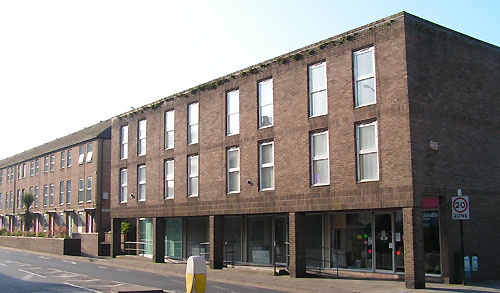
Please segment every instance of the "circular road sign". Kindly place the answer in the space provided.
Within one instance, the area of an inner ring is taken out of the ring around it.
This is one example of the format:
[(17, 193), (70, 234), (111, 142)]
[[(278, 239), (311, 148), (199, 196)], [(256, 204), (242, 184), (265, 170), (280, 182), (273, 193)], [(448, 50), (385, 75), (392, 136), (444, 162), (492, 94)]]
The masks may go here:
[(455, 212), (459, 213), (463, 213), (467, 211), (468, 207), (468, 203), (466, 199), (462, 197), (458, 197), (454, 199), (453, 204), (453, 208)]

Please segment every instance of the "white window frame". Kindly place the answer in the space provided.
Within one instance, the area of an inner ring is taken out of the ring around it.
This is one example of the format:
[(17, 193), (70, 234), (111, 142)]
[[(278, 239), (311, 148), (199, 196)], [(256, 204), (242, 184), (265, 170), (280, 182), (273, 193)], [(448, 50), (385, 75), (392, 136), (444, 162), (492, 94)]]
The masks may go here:
[(92, 202), (92, 178), (90, 175), (86, 180), (86, 184), (85, 201), (88, 203)]
[(55, 157), (56, 156), (52, 155), (50, 157), (50, 172), (54, 172), (55, 168)]
[(43, 205), (44, 207), (48, 206), (48, 185), (44, 185), (43, 190)]
[[(199, 195), (199, 171), (200, 167), (199, 160), (199, 155), (195, 154), (197, 155), (192, 155), (188, 156), (187, 163), (188, 161), (188, 169), (187, 167), (188, 173), (188, 197), (198, 197)], [(197, 182), (197, 192), (198, 193), (194, 194), (192, 188), (193, 183), (192, 182), (194, 178), (198, 179)], [(196, 174), (191, 172), (192, 166), (192, 160), (196, 160), (197, 164), (197, 170)]]
[[(353, 55), (354, 63), (353, 61), (354, 67), (353, 71), (354, 73), (354, 78), (355, 98), (355, 108), (376, 104), (377, 99), (376, 92), (376, 79), (375, 74), (376, 76), (375, 67), (376, 67), (375, 63), (374, 46), (360, 50), (354, 52)], [(358, 86), (358, 82), (369, 79), (373, 77), (374, 83), (373, 81), (374, 87), (374, 101), (371, 103), (359, 104)], [(358, 68), (357, 63), (357, 56), (368, 52), (372, 53), (371, 54), (372, 62), (372, 72), (358, 77), (357, 68)]]
[[(239, 113), (239, 89), (235, 89), (237, 90), (233, 90), (226, 93), (226, 135), (229, 136), (236, 135), (240, 133), (240, 127), (239, 129), (240, 124)], [(236, 121), (235, 122), (237, 123), (236, 128), (233, 133), (231, 130), (230, 117), (236, 117)], [(236, 109), (232, 112), (230, 112), (230, 105), (233, 104), (237, 104), (237, 111)]]
[[(83, 178), (79, 178), (78, 185), (78, 202), (79, 204), (84, 202), (84, 180)], [(81, 197), (80, 195), (81, 193)]]
[(72, 166), (72, 151), (70, 148), (67, 152), (67, 158), (66, 163), (68, 168)]
[(22, 165), (18, 165), (18, 179), (21, 179), (22, 175)]
[(38, 207), (38, 202), (39, 190), (39, 186), (35, 186), (34, 191), (34, 207)]
[(71, 204), (71, 180), (67, 180), (66, 183), (66, 203), (67, 205)]
[(127, 202), (128, 190), (128, 170), (127, 168), (124, 168), (120, 169), (120, 203), (125, 203)]
[[(309, 66), (308, 68), (309, 84), (308, 86), (309, 90), (309, 116), (310, 118), (315, 117), (326, 115), (328, 114), (328, 101), (327, 82), (326, 61), (323, 61)], [(326, 107), (324, 112), (316, 114), (313, 114), (313, 94), (318, 93), (323, 91), (325, 91), (325, 107)], [(312, 75), (312, 70), (320, 67), (324, 67), (325, 83), (324, 87), (316, 88), (312, 88), (313, 84)]]
[(141, 156), (146, 154), (147, 142), (146, 140), (147, 136), (147, 119), (143, 119), (138, 121), (138, 133), (137, 138), (138, 136), (137, 145), (137, 156)]
[(31, 161), (30, 164), (30, 177), (33, 177), (34, 175), (34, 161)]
[[(146, 185), (147, 171), (146, 166), (144, 163), (143, 165), (139, 165), (137, 169), (137, 183), (138, 181), (137, 188), (137, 200), (140, 201), (146, 201), (147, 193)], [(144, 178), (141, 178), (141, 169), (144, 168), (145, 170), (144, 174)], [(141, 188), (144, 188), (144, 198), (141, 198)]]
[(40, 163), (39, 159), (36, 159), (35, 162), (35, 176), (38, 176), (39, 174), (40, 167)]
[(50, 184), (49, 187), (49, 205), (52, 206), (54, 205), (54, 184)]
[[(356, 125), (356, 134), (357, 156), (357, 181), (358, 183), (374, 181), (378, 181), (380, 174), (379, 158), (378, 149), (378, 132), (377, 121), (367, 123), (361, 123)], [(376, 178), (362, 179), (361, 180), (360, 157), (363, 155), (368, 154), (372, 154), (375, 153), (377, 161), (376, 163), (377, 167), (377, 174)], [(374, 136), (375, 138), (375, 148), (364, 150), (360, 150), (360, 139), (359, 130), (364, 127), (368, 127), (370, 126), (374, 126), (375, 132)]]
[[(199, 142), (199, 102), (195, 102), (188, 105), (188, 127), (187, 131), (188, 131), (187, 135), (188, 139), (188, 144), (195, 144)], [(196, 140), (194, 140), (191, 134), (192, 130), (192, 129), (196, 129)], [(196, 106), (198, 115), (195, 117), (192, 113), (194, 108)], [(196, 120), (195, 122), (193, 118), (197, 119)]]
[(25, 178), (26, 176), (26, 165), (27, 164), (23, 163), (22, 168), (22, 178)]
[(65, 183), (64, 181), (60, 181), (60, 189), (59, 200), (59, 204), (62, 205), (64, 204), (65, 186), (64, 183)]
[[(268, 127), (272, 127), (274, 124), (274, 98), (273, 83), (273, 79), (271, 78), (269, 79), (258, 82), (258, 93), (259, 113), (259, 119), (258, 123), (259, 125), (259, 129), (267, 128)], [(270, 106), (272, 110), (272, 117), (271, 115), (272, 120), (270, 125), (262, 125), (262, 108), (267, 107)], [(271, 102), (266, 104), (263, 104), (261, 97), (262, 97), (261, 90), (262, 86), (266, 86), (267, 85), (270, 84), (272, 97), (271, 98)]]
[[(312, 186), (325, 186), (330, 184), (330, 177), (329, 154), (329, 141), (328, 130), (323, 131), (311, 133), (310, 143), (311, 163), (311, 180)], [(315, 172), (314, 168), (315, 164), (313, 164), (317, 161), (321, 161), (326, 159), (328, 168), (327, 170), (327, 174), (328, 182), (324, 183), (315, 183), (315, 179), (314, 176)], [(315, 137), (322, 136), (322, 135), (326, 135), (326, 148), (327, 152), (326, 156), (319, 156), (314, 153), (315, 145)]]
[[(87, 146), (87, 157), (86, 162), (88, 163), (92, 162), (93, 154), (93, 145), (92, 143), (88, 143)], [(90, 151), (89, 149), (90, 147)]]
[[(275, 186), (275, 177), (274, 160), (275, 162), (274, 153), (274, 141), (269, 141), (271, 142), (263, 142), (259, 144), (259, 191), (261, 191), (274, 190)], [(267, 188), (262, 188), (262, 170), (265, 168), (273, 168), (272, 177), (272, 186)], [(272, 162), (263, 164), (262, 161), (262, 147), (267, 145), (271, 145), (272, 147)]]
[[(238, 147), (232, 147), (227, 150), (226, 159), (227, 157), (227, 167), (226, 178), (227, 176), (226, 184), (227, 188), (226, 189), (228, 194), (240, 193), (240, 187), (241, 189), (240, 180), (240, 148)], [(232, 174), (233, 173), (237, 173), (237, 189), (235, 190), (229, 190), (230, 185), (231, 187), (230, 180), (230, 174)], [(237, 152), (237, 167), (230, 168), (230, 153), (233, 152)]]
[[(175, 175), (175, 164), (174, 159), (169, 159), (164, 161), (164, 198), (167, 199), (173, 199), (175, 195), (175, 179), (174, 181)], [(174, 192), (170, 193), (168, 191), (168, 187), (170, 183), (174, 189)], [(172, 164), (172, 168), (174, 171), (170, 173), (168, 172), (168, 168), (170, 164)]]
[(80, 165), (84, 163), (85, 159), (84, 156), (85, 158), (85, 145), (80, 145), (79, 148), (79, 153), (78, 164)]
[(65, 155), (65, 151), (61, 151), (60, 154), (60, 169), (64, 169), (66, 164)]
[(120, 159), (127, 159), (128, 157), (128, 125), (123, 125), (125, 126), (121, 126), (120, 133)]
[[(174, 148), (175, 136), (175, 114), (174, 110), (170, 110), (165, 112), (164, 119), (164, 127), (165, 131), (164, 135), (165, 135), (164, 139), (165, 149), (172, 149)], [(169, 140), (169, 134), (171, 134), (172, 138), (173, 139)], [(171, 123), (169, 123), (169, 120), (171, 120)]]

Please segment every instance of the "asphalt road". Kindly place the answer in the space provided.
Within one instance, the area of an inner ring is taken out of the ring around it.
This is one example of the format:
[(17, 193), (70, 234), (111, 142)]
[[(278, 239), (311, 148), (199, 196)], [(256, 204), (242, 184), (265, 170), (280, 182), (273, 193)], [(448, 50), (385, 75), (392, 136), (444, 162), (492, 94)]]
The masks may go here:
[[(41, 293), (58, 292), (109, 292), (114, 288), (125, 287), (131, 285), (136, 285), (163, 289), (168, 292), (185, 292), (185, 278), (176, 276), (164, 276), (147, 272), (137, 271), (130, 268), (119, 268), (88, 262), (69, 260), (59, 257), (55, 257), (32, 253), (22, 252), (0, 248), (0, 292), (37, 292)], [(281, 292), (279, 291), (215, 282), (208, 282), (206, 292)]]

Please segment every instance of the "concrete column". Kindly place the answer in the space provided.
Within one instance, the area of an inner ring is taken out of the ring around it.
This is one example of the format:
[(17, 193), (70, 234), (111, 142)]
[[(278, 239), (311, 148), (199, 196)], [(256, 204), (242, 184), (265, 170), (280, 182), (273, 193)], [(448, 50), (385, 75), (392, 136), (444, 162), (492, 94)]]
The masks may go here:
[(156, 263), (164, 263), (165, 249), (165, 218), (153, 218), (153, 261)]
[(421, 208), (403, 208), (404, 249), (405, 251), (404, 259), (406, 288), (411, 289), (421, 289), (425, 288), (425, 265), (423, 227), (423, 212)]
[(302, 277), (306, 276), (306, 265), (305, 242), (305, 215), (302, 213), (297, 213), (293, 212), (289, 214), (289, 249), (290, 259), (289, 263), (290, 267), (290, 276), (295, 278)]
[(111, 255), (114, 259), (117, 255), (121, 254), (121, 219), (112, 218), (111, 221), (111, 234), (112, 238), (111, 249)]
[(223, 265), (223, 246), (224, 248), (223, 241), (223, 232), (224, 234), (223, 225), (223, 216), (209, 216), (209, 232), (210, 252), (209, 258), (210, 268), (215, 269), (222, 269)]

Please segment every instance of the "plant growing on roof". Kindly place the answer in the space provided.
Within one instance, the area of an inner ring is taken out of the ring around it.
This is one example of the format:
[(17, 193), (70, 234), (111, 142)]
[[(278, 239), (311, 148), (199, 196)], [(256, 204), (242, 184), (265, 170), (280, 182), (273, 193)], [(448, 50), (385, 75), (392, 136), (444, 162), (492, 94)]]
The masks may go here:
[(34, 201), (34, 197), (31, 193), (27, 193), (22, 196), (22, 203), (24, 204), (25, 208), (25, 212), (21, 217), (23, 224), (24, 222), (25, 230), (29, 231), (33, 225), (33, 215), (30, 211), (30, 208)]

